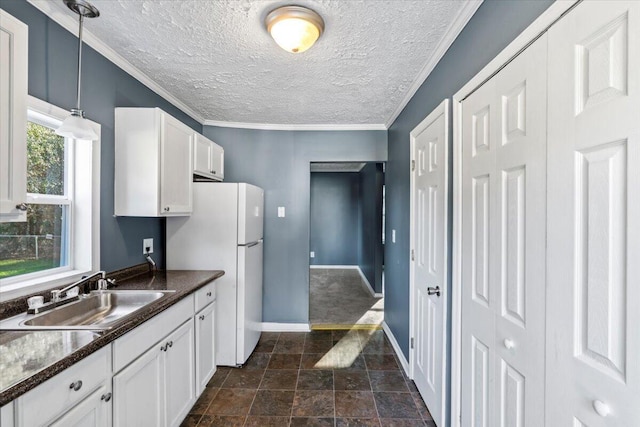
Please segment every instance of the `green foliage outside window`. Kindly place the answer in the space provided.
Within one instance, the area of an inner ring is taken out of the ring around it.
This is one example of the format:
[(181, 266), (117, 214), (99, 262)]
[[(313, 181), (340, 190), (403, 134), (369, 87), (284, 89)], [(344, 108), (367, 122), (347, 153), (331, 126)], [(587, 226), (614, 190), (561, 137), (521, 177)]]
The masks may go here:
[[(61, 248), (63, 223), (66, 210), (60, 205), (42, 205), (31, 203), (28, 206), (26, 222), (0, 223), (0, 278), (13, 276), (30, 272), (58, 267), (61, 263)], [(64, 196), (65, 192), (65, 139), (55, 133), (53, 129), (28, 121), (27, 132), (27, 193)]]

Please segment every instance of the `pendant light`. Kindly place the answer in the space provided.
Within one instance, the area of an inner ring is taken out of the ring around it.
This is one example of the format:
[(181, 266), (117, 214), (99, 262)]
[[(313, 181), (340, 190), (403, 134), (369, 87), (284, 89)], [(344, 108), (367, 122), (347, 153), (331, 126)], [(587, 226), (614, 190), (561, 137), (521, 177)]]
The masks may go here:
[(71, 108), (71, 114), (65, 119), (61, 125), (55, 132), (59, 135), (71, 138), (87, 140), (94, 140), (99, 138), (93, 129), (90, 122), (84, 116), (84, 111), (80, 108), (81, 90), (82, 43), (83, 25), (83, 20), (85, 17), (90, 18), (99, 17), (99, 10), (85, 0), (63, 0), (66, 6), (75, 13), (79, 15), (79, 37), (78, 48), (77, 99), (76, 108)]
[(300, 6), (283, 6), (272, 11), (266, 16), (265, 23), (268, 31), (280, 47), (289, 52), (294, 53), (302, 53), (311, 47), (321, 35), (324, 29), (324, 22), (321, 16), (313, 10)]

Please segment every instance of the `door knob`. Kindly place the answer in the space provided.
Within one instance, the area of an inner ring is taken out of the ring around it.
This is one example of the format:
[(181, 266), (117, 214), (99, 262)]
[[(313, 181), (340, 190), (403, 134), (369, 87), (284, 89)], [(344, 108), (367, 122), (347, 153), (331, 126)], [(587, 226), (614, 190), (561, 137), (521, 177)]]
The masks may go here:
[(505, 348), (509, 349), (513, 349), (515, 347), (515, 343), (513, 340), (509, 339), (504, 339), (503, 343)]
[(602, 417), (606, 417), (610, 412), (610, 407), (606, 404), (603, 402), (599, 400), (594, 400), (593, 403), (593, 407), (597, 414), (601, 416)]
[(427, 290), (427, 294), (430, 295), (434, 295), (434, 294), (439, 297), (440, 297), (441, 293), (439, 285), (435, 287), (428, 287)]
[(26, 204), (25, 203), (21, 203), (17, 205), (16, 204), (16, 209), (23, 211), (27, 211), (28, 208)]

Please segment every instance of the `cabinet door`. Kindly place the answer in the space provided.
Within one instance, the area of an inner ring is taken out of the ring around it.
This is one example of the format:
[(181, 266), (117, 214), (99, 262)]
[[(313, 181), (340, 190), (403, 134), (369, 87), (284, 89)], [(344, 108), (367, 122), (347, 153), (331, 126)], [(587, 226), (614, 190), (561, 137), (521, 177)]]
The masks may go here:
[(0, 159), (0, 222), (19, 221), (26, 221), (26, 212), (20, 208), (26, 201), (26, 153), (27, 95), (28, 27), (20, 21), (4, 11), (0, 9), (0, 94)]
[(191, 319), (166, 338), (167, 349), (163, 353), (164, 363), (163, 367), (165, 396), (164, 405), (166, 425), (171, 426), (178, 426), (186, 416), (195, 401), (195, 381), (194, 328), (193, 319)]
[(193, 130), (172, 117), (162, 113), (161, 145), (161, 162), (160, 173), (161, 177), (160, 190), (160, 213), (164, 215), (184, 214), (192, 212), (192, 150)]
[(212, 172), (213, 143), (205, 138), (198, 134), (195, 134), (194, 143), (194, 168), (193, 172), (198, 175), (209, 176)]
[(114, 426), (163, 426), (165, 421), (163, 381), (162, 380), (163, 371), (162, 364), (164, 360), (164, 352), (161, 347), (158, 343), (113, 378), (113, 410)]
[(224, 149), (218, 145), (214, 143), (213, 145), (211, 159), (211, 172), (214, 178), (222, 181), (224, 178)]
[(112, 408), (110, 387), (104, 384), (85, 399), (79, 403), (52, 424), (51, 427), (106, 427), (111, 426), (111, 408)]
[(207, 306), (195, 316), (196, 343), (196, 381), (197, 393), (198, 397), (203, 391), (216, 370), (215, 355), (215, 341), (214, 337), (215, 325), (215, 302)]

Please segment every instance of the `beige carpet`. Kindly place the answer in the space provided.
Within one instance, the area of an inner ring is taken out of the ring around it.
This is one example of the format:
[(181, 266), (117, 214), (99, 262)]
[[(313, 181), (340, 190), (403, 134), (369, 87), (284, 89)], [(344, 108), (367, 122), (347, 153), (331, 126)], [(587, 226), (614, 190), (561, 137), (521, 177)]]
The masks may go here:
[(366, 284), (362, 280), (357, 269), (322, 269), (312, 268), (310, 272), (310, 322), (313, 329), (338, 329), (353, 328), (358, 329), (379, 328), (383, 320), (383, 298), (374, 298), (366, 288)]

